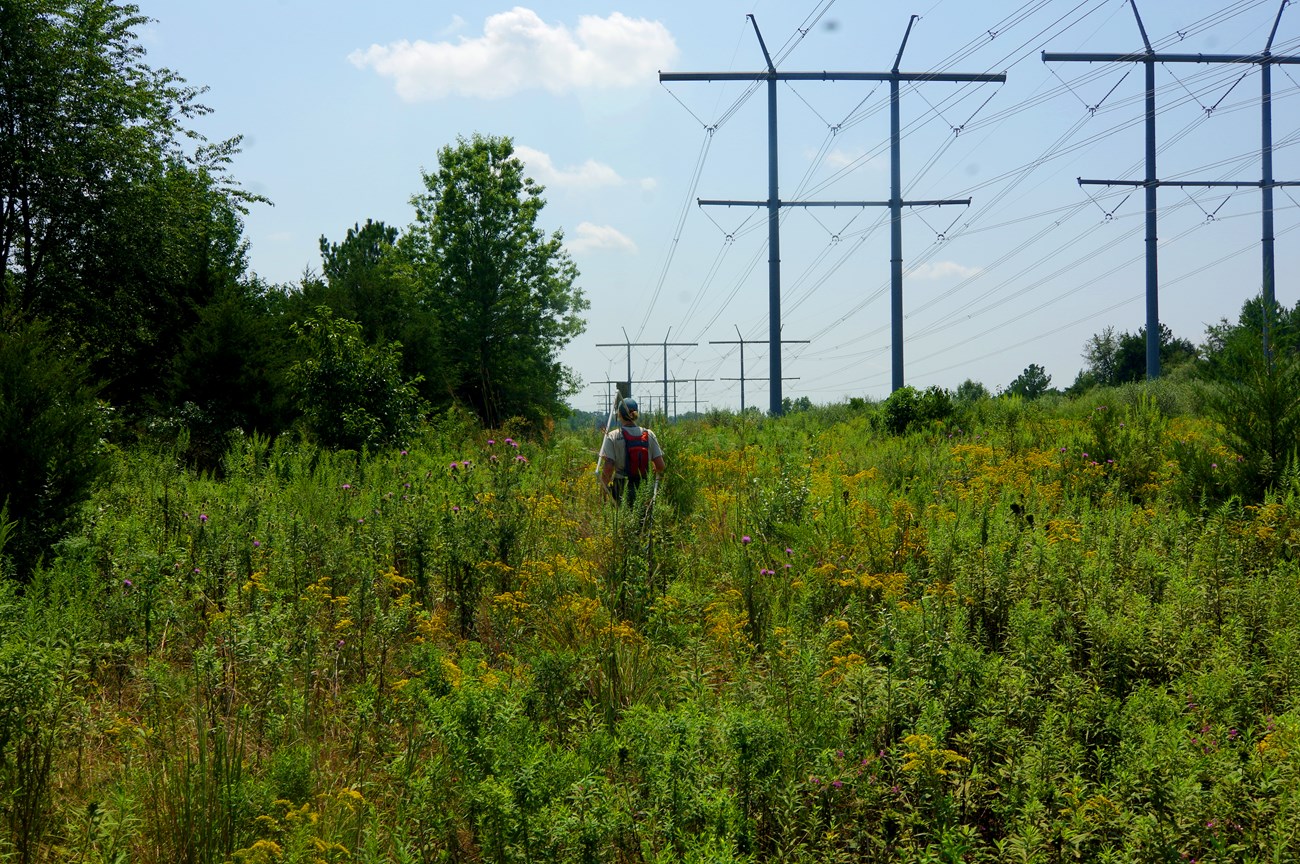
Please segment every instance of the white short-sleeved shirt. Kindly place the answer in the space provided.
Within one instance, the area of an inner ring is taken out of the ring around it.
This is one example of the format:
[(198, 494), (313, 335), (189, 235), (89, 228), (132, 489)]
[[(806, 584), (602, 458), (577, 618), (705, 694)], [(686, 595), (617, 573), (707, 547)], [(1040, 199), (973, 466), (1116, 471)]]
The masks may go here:
[(626, 478), (627, 459), (626, 448), (623, 437), (623, 430), (626, 430), (630, 437), (639, 437), (643, 431), (648, 432), (648, 453), (651, 464), (655, 459), (663, 457), (663, 451), (653, 431), (634, 425), (617, 427), (609, 431), (603, 440), (599, 456), (614, 463), (616, 476), (620, 478)]

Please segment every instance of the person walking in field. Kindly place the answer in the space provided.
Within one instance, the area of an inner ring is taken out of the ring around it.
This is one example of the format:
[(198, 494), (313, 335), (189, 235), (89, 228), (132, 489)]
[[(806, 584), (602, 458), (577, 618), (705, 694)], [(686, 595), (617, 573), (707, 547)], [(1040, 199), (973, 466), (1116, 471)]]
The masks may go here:
[(638, 425), (638, 404), (634, 398), (626, 397), (618, 403), (619, 426), (608, 432), (602, 442), (600, 453), (602, 465), (602, 483), (617, 503), (632, 503), (641, 481), (648, 477), (651, 465), (658, 476), (666, 469), (663, 452), (654, 432)]

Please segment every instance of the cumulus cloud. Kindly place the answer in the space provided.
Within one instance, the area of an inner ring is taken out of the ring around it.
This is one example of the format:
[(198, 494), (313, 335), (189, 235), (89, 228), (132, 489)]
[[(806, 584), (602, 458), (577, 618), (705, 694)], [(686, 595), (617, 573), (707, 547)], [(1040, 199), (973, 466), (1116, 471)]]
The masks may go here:
[(621, 185), (625, 182), (612, 167), (588, 158), (582, 165), (571, 168), (557, 168), (549, 154), (524, 146), (516, 146), (514, 153), (526, 165), (529, 175), (546, 187), (569, 188), (582, 188), (586, 189)]
[(620, 251), (637, 252), (637, 247), (630, 238), (611, 226), (603, 226), (584, 221), (577, 226), (573, 237), (568, 238), (566, 244), (570, 251), (577, 252), (605, 249)]
[(939, 262), (926, 262), (919, 265), (908, 273), (911, 278), (922, 280), (938, 280), (954, 277), (967, 278), (980, 272), (980, 268), (967, 266), (951, 261), (941, 261)]
[(481, 36), (436, 42), (402, 40), (355, 51), (348, 58), (357, 68), (369, 68), (393, 80), (399, 97), (408, 102), (437, 100), (454, 95), (481, 98), (502, 98), (527, 90), (543, 89), (558, 95), (580, 89), (612, 89), (655, 83), (657, 70), (669, 65), (678, 52), (668, 28), (659, 22), (612, 13), (609, 17), (580, 16), (575, 30), (561, 24), (549, 25), (530, 9), (518, 7), (487, 18)]

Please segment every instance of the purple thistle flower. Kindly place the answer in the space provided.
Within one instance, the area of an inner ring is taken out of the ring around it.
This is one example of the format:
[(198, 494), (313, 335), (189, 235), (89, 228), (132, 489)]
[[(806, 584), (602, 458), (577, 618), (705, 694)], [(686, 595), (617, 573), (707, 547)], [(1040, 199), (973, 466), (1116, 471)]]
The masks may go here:
[(792, 548), (788, 547), (784, 550), (787, 555), (793, 555), (794, 551)]
[(841, 789), (844, 783), (840, 780), (837, 779), (832, 782), (832, 786), (837, 789)]
[(752, 542), (752, 538), (748, 535), (742, 535), (741, 541), (743, 545), (748, 545)]
[(452, 461), (449, 465), (449, 469), (454, 472), (458, 470), (460, 464), (456, 461)]
[(133, 582), (129, 579), (123, 579), (123, 587), (128, 589), (133, 587)]
[(488, 439), (487, 441), (487, 445), (490, 446), (494, 446), (496, 443), (495, 439)]
[(352, 489), (351, 484), (347, 483), (345, 483), (341, 485), (341, 489), (345, 491)]
[(202, 523), (206, 523), (208, 521), (208, 517), (205, 513), (201, 513), (198, 520)]
[(252, 542), (252, 546), (255, 548), (260, 548), (261, 544), (256, 538)]
[(400, 451), (400, 455), (404, 457), (408, 455), (408, 451), (404, 449)]

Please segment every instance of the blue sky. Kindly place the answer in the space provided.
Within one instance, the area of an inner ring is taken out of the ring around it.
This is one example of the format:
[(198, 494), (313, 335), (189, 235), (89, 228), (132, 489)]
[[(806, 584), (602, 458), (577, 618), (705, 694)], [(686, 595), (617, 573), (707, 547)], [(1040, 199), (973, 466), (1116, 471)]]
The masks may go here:
[[(534, 2), (524, 5), (396, 0), (367, 4), (337, 0), (144, 0), (139, 9), (154, 20), (139, 33), (149, 61), (209, 88), (198, 130), (213, 139), (246, 136), (232, 173), (275, 205), (255, 207), (245, 221), (252, 268), (267, 281), (291, 284), (319, 264), (318, 242), (370, 217), (404, 228), (414, 217), (409, 202), (442, 147), (476, 133), (508, 136), (545, 192), (544, 228), (563, 231), (591, 306), (587, 328), (562, 357), (588, 383), (573, 404), (593, 410), (605, 399), (605, 379), (626, 377), (627, 351), (599, 343), (682, 341), (667, 351), (679, 409), (739, 406), (741, 366), (735, 339), (762, 340), (745, 346), (746, 402), (768, 405), (768, 279), (766, 210), (746, 207), (699, 207), (695, 199), (758, 200), (767, 196), (767, 94), (738, 83), (659, 83), (658, 72), (758, 71), (764, 58), (747, 15), (752, 13), (779, 70), (883, 72), (892, 67), (911, 14), (917, 14), (899, 69), (1007, 74), (1006, 84), (929, 82), (902, 87), (902, 191), (906, 200), (972, 198), (971, 206), (905, 209), (903, 232), (906, 383), (953, 388), (967, 378), (1003, 388), (1030, 363), (1042, 364), (1059, 387), (1073, 382), (1086, 339), (1106, 326), (1133, 332), (1145, 323), (1143, 193), (1130, 187), (1080, 187), (1075, 178), (1138, 180), (1144, 175), (1141, 64), (1043, 63), (1040, 52), (1125, 52), (1143, 49), (1132, 8), (1125, 0), (715, 1), (687, 3)], [(889, 228), (885, 208), (784, 208), (781, 227), (782, 332), (783, 360), (783, 394), (825, 404), (858, 394), (880, 399), (890, 392)], [(1160, 317), (1176, 334), (1200, 342), (1207, 324), (1231, 316), (1260, 288), (1260, 191), (1165, 187), (1160, 190)], [(889, 197), (888, 85), (870, 82), (798, 82), (778, 86), (779, 193), (784, 200), (881, 200)], [(1258, 181), (1260, 174), (1260, 73), (1254, 65), (1163, 64), (1157, 67), (1159, 179)], [(1281, 0), (1139, 2), (1138, 11), (1157, 51), (1245, 55), (1264, 48)], [(1273, 71), (1274, 176), (1300, 181), (1300, 66)], [(1276, 192), (1277, 298), (1293, 306), (1300, 263), (1300, 188)], [(645, 346), (631, 352), (635, 389), (657, 408), (663, 395), (664, 350)], [(1272, 53), (1300, 55), (1300, 8), (1282, 13)]]

